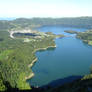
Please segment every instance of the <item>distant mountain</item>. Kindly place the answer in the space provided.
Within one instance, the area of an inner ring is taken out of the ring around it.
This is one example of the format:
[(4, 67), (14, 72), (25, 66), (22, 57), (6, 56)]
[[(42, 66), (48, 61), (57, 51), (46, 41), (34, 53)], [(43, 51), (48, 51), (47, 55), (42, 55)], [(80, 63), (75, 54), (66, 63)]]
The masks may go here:
[(85, 28), (92, 29), (92, 17), (77, 17), (73, 18), (72, 17), (68, 18), (28, 18), (30, 19), (26, 18), (18, 18), (13, 21), (11, 21), (15, 24), (20, 25), (23, 29), (23, 27), (27, 27), (40, 26), (61, 26), (72, 27)]

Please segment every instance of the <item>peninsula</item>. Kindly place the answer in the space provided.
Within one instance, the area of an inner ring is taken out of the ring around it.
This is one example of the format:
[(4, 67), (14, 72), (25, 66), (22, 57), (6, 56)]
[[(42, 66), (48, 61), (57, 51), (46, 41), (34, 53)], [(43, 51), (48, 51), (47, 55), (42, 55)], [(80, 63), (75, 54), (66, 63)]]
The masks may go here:
[[(31, 69), (31, 68), (33, 65), (37, 60), (36, 55), (35, 57), (35, 52), (39, 50), (46, 50), (47, 48), (51, 48), (56, 47), (54, 39), (57, 37), (64, 37), (64, 35), (57, 35), (50, 33), (48, 33), (40, 32), (36, 30), (37, 31), (30, 29), (17, 29), (17, 31), (13, 29), (5, 31), (3, 31), (1, 29), (0, 34), (0, 38), (5, 40), (1, 40), (0, 43), (0, 74), (2, 83), (6, 83), (4, 82), (8, 81), (12, 88), (17, 88), (21, 90), (31, 89), (30, 85), (26, 82), (26, 80), (31, 78), (35, 75), (34, 74)], [(8, 88), (3, 84), (2, 88), (1, 89), (1, 90), (5, 90)]]

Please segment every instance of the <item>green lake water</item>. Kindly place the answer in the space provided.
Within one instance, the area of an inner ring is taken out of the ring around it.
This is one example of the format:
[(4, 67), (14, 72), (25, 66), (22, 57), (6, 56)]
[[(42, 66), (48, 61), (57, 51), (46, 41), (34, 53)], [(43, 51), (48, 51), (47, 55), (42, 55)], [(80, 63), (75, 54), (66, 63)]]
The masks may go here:
[(90, 66), (92, 63), (92, 47), (84, 43), (79, 39), (76, 38), (74, 34), (65, 33), (64, 30), (68, 30), (83, 31), (87, 30), (88, 29), (80, 28), (63, 27), (55, 26), (47, 26), (39, 28), (38, 29), (38, 30), (44, 32), (48, 32), (48, 31), (52, 32), (56, 34), (64, 34), (68, 36), (68, 37), (61, 38), (55, 39), (55, 42), (57, 47), (53, 49), (52, 48), (44, 51), (40, 51), (36, 52), (36, 55), (38, 59), (37, 61), (32, 68), (33, 71), (35, 75), (32, 79), (29, 80), (30, 84), (34, 86), (42, 86), (47, 84), (53, 81), (54, 80), (60, 79), (63, 78), (74, 75), (83, 75), (88, 74), (90, 70)]

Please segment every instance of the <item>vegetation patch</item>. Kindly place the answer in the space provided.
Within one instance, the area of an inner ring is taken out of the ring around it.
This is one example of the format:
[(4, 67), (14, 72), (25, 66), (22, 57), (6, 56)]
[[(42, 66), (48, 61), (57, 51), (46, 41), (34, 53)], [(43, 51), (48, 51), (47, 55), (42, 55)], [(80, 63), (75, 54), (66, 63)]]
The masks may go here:
[(77, 34), (77, 38), (81, 38), (79, 39), (83, 40), (83, 42), (88, 43), (86, 44), (92, 45), (92, 30), (89, 30), (84, 32), (80, 32)]
[[(42, 32), (38, 32), (34, 33), (38, 36), (37, 37), (33, 37), (25, 38), (24, 36), (19, 38), (11, 38), (9, 33), (6, 29), (5, 31), (0, 31), (0, 37), (5, 40), (3, 40), (1, 41), (0, 48), (0, 75), (2, 75), (2, 79), (0, 79), (0, 90), (6, 90), (7, 88), (6, 84), (2, 84), (5, 82), (8, 82), (12, 88), (18, 88), (20, 90), (27, 90), (31, 89), (31, 86), (26, 82), (26, 78), (32, 78), (31, 77), (32, 74), (33, 76), (33, 73), (29, 66), (31, 64), (33, 64), (33, 62), (36, 58), (35, 53), (36, 51), (41, 49), (45, 49), (49, 47), (55, 47), (55, 43), (54, 40), (57, 36), (58, 35), (51, 34), (47, 34)], [(61, 37), (60, 35), (59, 37)], [(30, 75), (30, 77), (28, 76)]]

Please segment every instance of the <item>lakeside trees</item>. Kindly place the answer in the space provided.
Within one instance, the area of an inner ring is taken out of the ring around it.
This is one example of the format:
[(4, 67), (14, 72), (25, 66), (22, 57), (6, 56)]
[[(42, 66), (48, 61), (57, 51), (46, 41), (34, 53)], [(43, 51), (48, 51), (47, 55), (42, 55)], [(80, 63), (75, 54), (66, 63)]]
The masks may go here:
[(0, 33), (0, 37), (3, 39), (0, 43), (0, 70), (1, 74), (0, 75), (2, 75), (2, 79), (0, 79), (0, 84), (1, 88), (0, 88), (1, 90), (5, 90), (6, 88), (4, 84), (3, 85), (3, 81), (6, 82), (8, 82), (12, 88), (17, 88), (21, 90), (30, 89), (31, 89), (29, 84), (26, 82), (25, 77), (30, 76), (28, 75), (32, 74), (32, 70), (27, 66), (32, 63), (32, 62), (36, 57), (34, 52), (36, 49), (43, 48), (47, 48), (49, 46), (55, 46), (55, 42), (52, 40), (56, 37), (52, 34), (48, 36), (43, 37), (43, 34), (42, 37), (38, 39), (34, 37), (35, 41), (25, 42), (23, 42), (24, 38), (18, 39), (13, 39), (9, 37), (9, 33), (6, 31), (2, 31), (1, 29)]
[(89, 30), (85, 32), (80, 32), (77, 34), (77, 38), (80, 38), (82, 40), (84, 41), (82, 42), (89, 43), (87, 44), (92, 45), (92, 30)]

